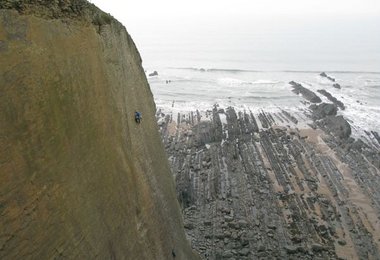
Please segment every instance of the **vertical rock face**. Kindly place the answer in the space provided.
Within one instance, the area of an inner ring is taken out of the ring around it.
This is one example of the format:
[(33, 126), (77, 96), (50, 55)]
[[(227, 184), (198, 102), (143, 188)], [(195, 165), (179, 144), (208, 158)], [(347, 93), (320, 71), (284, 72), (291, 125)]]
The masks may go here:
[[(0, 203), (0, 259), (49, 259), (59, 257), (82, 259), (172, 259), (172, 249), (178, 259), (190, 259), (194, 257), (184, 235), (180, 213), (170, 172), (158, 132), (154, 114), (155, 105), (141, 65), (141, 60), (134, 44), (124, 27), (98, 10), (84, 1), (56, 1), (52, 2), (58, 9), (43, 8), (37, 4), (22, 5), (20, 0), (15, 8), (11, 1), (2, 1), (0, 13)], [(143, 121), (139, 125), (134, 122), (134, 110), (142, 111)], [(72, 3), (84, 3), (82, 7), (73, 8)], [(96, 9), (97, 13), (98, 20), (93, 19)], [(45, 10), (41, 14), (35, 10)]]

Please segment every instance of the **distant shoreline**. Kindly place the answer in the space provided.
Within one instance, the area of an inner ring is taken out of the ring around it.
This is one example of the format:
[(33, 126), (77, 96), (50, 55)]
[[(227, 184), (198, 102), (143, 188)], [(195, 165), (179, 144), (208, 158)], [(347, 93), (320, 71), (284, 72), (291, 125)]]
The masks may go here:
[[(167, 67), (167, 69), (168, 69), (191, 70), (205, 72), (250, 72), (271, 73), (275, 72), (290, 73), (319, 73), (323, 72), (323, 71), (313, 70), (282, 70), (261, 70), (239, 69), (229, 69), (209, 68), (205, 68), (183, 67)], [(327, 70), (323, 70), (328, 73), (347, 74), (380, 74), (380, 71), (347, 71)]]

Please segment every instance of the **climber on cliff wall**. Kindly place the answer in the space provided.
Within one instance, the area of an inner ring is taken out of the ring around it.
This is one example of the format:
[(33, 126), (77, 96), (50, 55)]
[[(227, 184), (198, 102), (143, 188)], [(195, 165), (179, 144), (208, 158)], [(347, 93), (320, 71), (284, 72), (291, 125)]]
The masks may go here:
[(137, 124), (141, 123), (142, 118), (141, 113), (142, 112), (135, 111), (135, 119), (136, 123), (139, 123)]

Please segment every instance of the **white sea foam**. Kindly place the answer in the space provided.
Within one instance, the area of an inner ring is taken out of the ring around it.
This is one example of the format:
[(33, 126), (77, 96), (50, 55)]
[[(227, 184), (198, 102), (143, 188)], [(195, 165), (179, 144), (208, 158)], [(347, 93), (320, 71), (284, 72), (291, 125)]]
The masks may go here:
[[(197, 110), (202, 111), (211, 110), (216, 103), (221, 108), (233, 107), (238, 111), (252, 112), (256, 114), (262, 111), (277, 113), (283, 110), (296, 114), (303, 110), (307, 109), (308, 105), (302, 102), (306, 101), (301, 97), (294, 94), (288, 82), (292, 80), (300, 83), (317, 94), (325, 103), (332, 103), (325, 97), (316, 91), (324, 88), (336, 98), (344, 103), (347, 109), (338, 112), (349, 120), (353, 126), (353, 136), (358, 137), (365, 135), (365, 131), (375, 131), (380, 132), (380, 121), (378, 117), (380, 113), (380, 85), (377, 81), (378, 77), (371, 74), (360, 73), (329, 73), (343, 88), (337, 89), (333, 87), (334, 82), (326, 81), (314, 72), (307, 73), (287, 72), (246, 72), (214, 71), (210, 73), (206, 73), (196, 70), (164, 70), (159, 74), (161, 78), (155, 77), (149, 79), (157, 106), (167, 112), (178, 113), (186, 113)], [(208, 115), (202, 114), (202, 120), (209, 120)], [(166, 80), (172, 80), (170, 84), (165, 84)], [(225, 120), (222, 115), (221, 120)]]
[(257, 80), (251, 83), (254, 84), (276, 84), (280, 83), (279, 81), (267, 80)]
[(218, 80), (217, 78), (217, 83), (221, 85), (234, 86), (238, 86), (244, 84), (249, 84), (249, 82), (234, 78), (219, 78)]
[(222, 124), (227, 125), (227, 119), (225, 114), (221, 113), (219, 113), (219, 117), (221, 121)]
[(261, 79), (252, 81), (247, 81), (235, 78), (219, 78), (217, 81), (218, 84), (223, 85), (232, 86), (251, 85), (264, 85), (269, 84), (267, 85), (272, 85), (280, 83), (280, 81), (269, 80), (265, 80)]

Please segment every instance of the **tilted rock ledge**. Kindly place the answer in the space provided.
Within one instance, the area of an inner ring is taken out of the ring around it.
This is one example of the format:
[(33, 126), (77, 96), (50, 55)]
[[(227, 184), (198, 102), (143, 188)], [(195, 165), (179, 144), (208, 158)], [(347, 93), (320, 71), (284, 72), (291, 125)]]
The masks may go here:
[[(123, 26), (111, 17), (85, 1), (1, 1), (0, 6), (0, 177), (0, 259), (173, 259), (173, 252), (178, 259), (196, 259), (185, 237), (181, 216), (170, 171), (155, 120), (155, 104), (142, 67), (140, 56), (132, 40)], [(145, 120), (138, 126), (134, 121), (134, 110), (141, 111)]]
[(177, 185), (177, 195), (184, 210), (185, 228), (194, 248), (206, 259), (240, 259), (380, 259), (380, 230), (378, 224), (380, 213), (380, 177), (380, 166), (379, 139), (369, 143), (349, 137), (351, 132), (350, 124), (341, 116), (335, 116), (337, 109), (335, 105), (324, 103), (316, 107), (318, 116), (314, 122), (307, 117), (307, 113), (286, 111), (254, 113), (248, 109), (242, 110), (215, 107), (211, 110), (185, 112), (177, 115), (158, 111), (157, 116), (161, 122), (161, 133)]
[(304, 87), (300, 84), (296, 82), (292, 81), (288, 83), (293, 87), (293, 89), (292, 91), (297, 94), (301, 94), (305, 99), (312, 103), (318, 103), (322, 102), (321, 100), (315, 93), (308, 89)]

